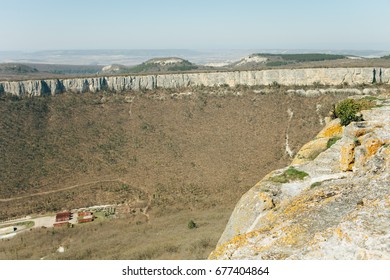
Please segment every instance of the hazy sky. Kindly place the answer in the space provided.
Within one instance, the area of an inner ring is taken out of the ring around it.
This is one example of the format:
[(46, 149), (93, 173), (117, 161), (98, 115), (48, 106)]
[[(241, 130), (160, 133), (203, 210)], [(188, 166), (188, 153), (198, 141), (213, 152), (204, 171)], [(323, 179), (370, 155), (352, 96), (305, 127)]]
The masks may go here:
[(390, 50), (390, 0), (384, 0), (290, 0), (240, 0), (234, 1), (224, 0), (130, 0), (126, 1), (114, 0), (107, 1), (99, 0), (0, 0), (0, 51), (25, 50), (90, 49), (267, 49), (363, 49)]

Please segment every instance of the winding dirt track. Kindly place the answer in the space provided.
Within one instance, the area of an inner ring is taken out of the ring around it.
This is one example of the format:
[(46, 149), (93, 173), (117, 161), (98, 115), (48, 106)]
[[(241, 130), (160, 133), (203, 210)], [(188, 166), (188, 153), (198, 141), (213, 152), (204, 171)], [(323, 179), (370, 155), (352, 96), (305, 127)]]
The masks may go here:
[[(115, 179), (111, 179), (94, 181), (86, 183), (78, 184), (54, 190), (36, 193), (28, 195), (10, 198), (2, 199), (0, 199), (0, 202), (6, 202), (18, 200), (23, 199), (50, 194), (64, 191), (69, 190), (80, 187), (84, 187), (95, 184), (107, 182), (119, 182), (127, 184), (128, 183), (124, 180), (119, 178)], [(151, 205), (152, 200), (150, 195), (148, 191), (144, 189), (140, 188), (137, 188), (146, 193), (148, 197), (148, 201), (147, 206), (143, 209), (142, 213), (146, 216), (148, 223), (150, 219), (148, 212), (147, 214), (147, 212), (149, 209)]]
[(111, 179), (109, 180), (104, 180), (94, 181), (86, 183), (73, 185), (68, 187), (66, 187), (59, 189), (42, 192), (32, 194), (28, 195), (10, 198), (2, 199), (0, 199), (0, 202), (6, 202), (23, 199), (32, 197), (50, 194), (59, 192), (72, 189), (79, 187), (82, 187), (94, 184), (106, 182), (121, 182), (125, 183), (126, 182), (120, 179)]

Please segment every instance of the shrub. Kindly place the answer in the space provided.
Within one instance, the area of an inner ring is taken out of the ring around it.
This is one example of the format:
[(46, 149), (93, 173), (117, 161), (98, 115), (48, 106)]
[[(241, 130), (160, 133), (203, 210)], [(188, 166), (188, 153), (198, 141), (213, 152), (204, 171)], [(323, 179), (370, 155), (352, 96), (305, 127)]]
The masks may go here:
[(323, 86), (320, 81), (315, 81), (313, 84), (314, 87), (319, 87)]
[(273, 81), (269, 86), (273, 88), (280, 88), (281, 87), (279, 83), (275, 81)]
[(287, 183), (291, 181), (299, 180), (303, 180), (308, 175), (306, 172), (297, 170), (294, 167), (290, 167), (280, 175), (275, 176), (269, 179), (272, 181), (278, 183)]
[(190, 229), (194, 229), (197, 228), (197, 224), (192, 220), (191, 219), (188, 223), (187, 227)]
[(292, 62), (280, 61), (271, 61), (273, 62), (268, 62), (267, 61), (266, 66), (273, 67), (284, 66), (289, 64)]
[(337, 141), (341, 139), (341, 137), (333, 137), (329, 139), (327, 143), (327, 148), (329, 148), (334, 145)]
[(336, 117), (340, 118), (341, 124), (341, 125), (345, 126), (355, 121), (363, 121), (362, 116), (358, 116), (357, 114), (362, 108), (361, 104), (352, 99), (348, 99), (341, 101), (335, 108), (335, 113)]
[(143, 122), (141, 125), (141, 129), (144, 131), (152, 131), (150, 132), (154, 131), (154, 126), (146, 122)]
[(198, 67), (194, 65), (176, 65), (174, 66), (168, 67), (167, 71), (186, 71), (198, 69)]
[(312, 184), (311, 184), (310, 188), (314, 188), (320, 186), (322, 182), (316, 182)]

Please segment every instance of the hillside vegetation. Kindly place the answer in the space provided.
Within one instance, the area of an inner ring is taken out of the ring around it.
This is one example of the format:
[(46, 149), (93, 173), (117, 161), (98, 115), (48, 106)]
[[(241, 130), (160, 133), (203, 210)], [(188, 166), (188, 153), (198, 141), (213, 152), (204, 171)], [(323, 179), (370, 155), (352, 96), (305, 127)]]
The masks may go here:
[(129, 67), (129, 72), (134, 73), (160, 72), (185, 71), (194, 70), (200, 67), (186, 60), (178, 58), (155, 58), (133, 67)]
[(287, 66), (290, 65), (294, 65), (294, 67), (298, 65), (305, 65), (308, 63), (317, 63), (332, 62), (338, 60), (347, 60), (348, 57), (344, 55), (337, 55), (317, 53), (290, 54), (282, 54), (260, 53), (256, 53), (244, 58), (237, 62), (231, 64), (229, 67), (237, 68), (242, 69), (250, 68), (250, 69)]
[(92, 75), (98, 73), (102, 66), (92, 65), (69, 65), (55, 64), (33, 63), (0, 63), (0, 80), (8, 80), (33, 79), (46, 78), (67, 77), (71, 77), (83, 75)]
[[(223, 86), (214, 88), (200, 88), (123, 93), (114, 95), (108, 93), (76, 95), (70, 94), (22, 99), (4, 96), (0, 97), (0, 152), (2, 156), (0, 163), (0, 219), (43, 213), (101, 204), (118, 204), (119, 219), (68, 230), (43, 229), (23, 234), (10, 241), (0, 241), (0, 258), (68, 258), (133, 258), (137, 259), (150, 258), (205, 258), (215, 245), (238, 198), (268, 172), (285, 165), (291, 160), (287, 154), (285, 144), (287, 131), (290, 148), (295, 151), (320, 130), (319, 116), (326, 116), (334, 103), (346, 96), (342, 94), (310, 97), (287, 95), (284, 87), (249, 88), (245, 87), (230, 88)], [(52, 255), (59, 243), (66, 244), (68, 252), (63, 255)], [(195, 220), (197, 227), (191, 230), (186, 227), (190, 220)], [(137, 210), (148, 205), (148, 218)], [(73, 239), (74, 234), (89, 238)], [(290, 123), (288, 109), (294, 113)], [(17, 255), (12, 248), (19, 248)]]
[(37, 69), (27, 65), (14, 63), (3, 63), (5, 64), (0, 64), (0, 74), (19, 74), (34, 73), (39, 71)]
[(344, 55), (325, 54), (319, 53), (314, 53), (292, 54), (277, 54), (261, 53), (257, 53), (256, 56), (262, 56), (271, 58), (280, 59), (285, 61), (298, 62), (320, 61), (330, 60), (343, 59), (347, 57)]

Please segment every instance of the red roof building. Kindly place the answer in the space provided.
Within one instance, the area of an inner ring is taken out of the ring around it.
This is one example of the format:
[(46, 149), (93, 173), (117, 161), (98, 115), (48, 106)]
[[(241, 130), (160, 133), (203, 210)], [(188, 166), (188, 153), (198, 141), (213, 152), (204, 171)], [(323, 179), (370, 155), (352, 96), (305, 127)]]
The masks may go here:
[(79, 212), (78, 215), (80, 217), (87, 216), (91, 216), (94, 214), (91, 212), (86, 212), (88, 211), (84, 212)]
[(68, 211), (64, 212), (61, 212), (56, 214), (56, 222), (58, 222), (69, 221), (72, 217), (72, 213)]
[(58, 223), (54, 223), (53, 226), (56, 227), (63, 227), (68, 226), (71, 224), (68, 222), (56, 222)]
[(89, 216), (84, 216), (84, 217), (80, 219), (79, 218), (77, 222), (80, 223), (92, 222), (95, 218), (95, 216), (93, 215), (87, 215)]

